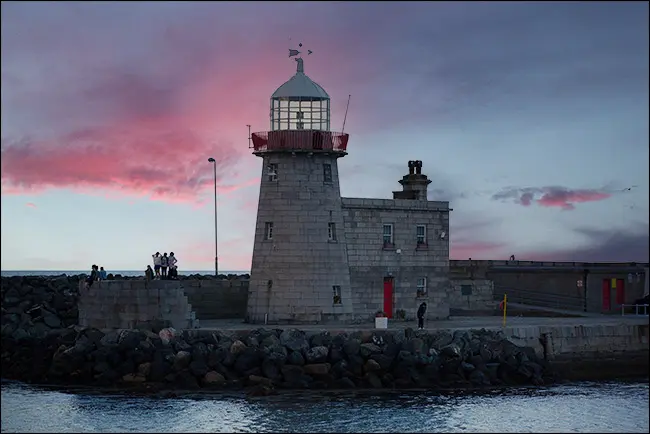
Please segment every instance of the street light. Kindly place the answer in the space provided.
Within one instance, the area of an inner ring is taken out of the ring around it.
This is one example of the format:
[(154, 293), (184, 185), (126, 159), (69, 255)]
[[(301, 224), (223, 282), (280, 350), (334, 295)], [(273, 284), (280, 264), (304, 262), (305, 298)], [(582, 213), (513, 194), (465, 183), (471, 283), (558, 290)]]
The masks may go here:
[(218, 245), (217, 214), (217, 189), (216, 166), (216, 161), (213, 157), (208, 158), (208, 162), (213, 163), (214, 175), (214, 221), (215, 229), (214, 227), (215, 245), (215, 276), (218, 276)]

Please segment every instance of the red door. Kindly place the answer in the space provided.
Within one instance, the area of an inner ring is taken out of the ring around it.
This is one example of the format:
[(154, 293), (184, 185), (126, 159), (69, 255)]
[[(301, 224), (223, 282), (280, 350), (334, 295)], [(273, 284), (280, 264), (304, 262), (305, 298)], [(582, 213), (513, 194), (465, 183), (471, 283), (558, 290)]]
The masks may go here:
[(617, 305), (621, 305), (625, 303), (625, 292), (624, 279), (617, 279), (616, 288), (616, 301)]
[(602, 310), (605, 311), (610, 311), (611, 307), (611, 298), (610, 279), (603, 279), (602, 288)]
[(393, 277), (384, 277), (384, 307), (383, 309), (388, 318), (392, 318), (393, 314)]

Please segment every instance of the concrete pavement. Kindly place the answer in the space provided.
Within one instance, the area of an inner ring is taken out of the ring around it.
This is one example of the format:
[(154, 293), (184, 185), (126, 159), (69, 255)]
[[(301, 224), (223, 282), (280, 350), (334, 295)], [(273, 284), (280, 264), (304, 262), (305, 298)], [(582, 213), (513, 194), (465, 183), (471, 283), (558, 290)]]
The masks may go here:
[[(526, 317), (507, 317), (506, 328), (533, 326), (564, 326), (626, 325), (635, 325), (650, 324), (649, 316), (615, 315), (601, 315), (595, 316), (572, 318)], [(212, 330), (233, 331), (240, 330), (245, 331), (260, 328), (278, 328), (282, 329), (293, 328), (312, 331), (317, 330), (342, 331), (375, 330), (374, 323), (367, 323), (355, 325), (321, 324), (289, 325), (285, 324), (279, 325), (247, 324), (237, 319), (228, 320), (200, 320), (200, 330)], [(497, 329), (502, 328), (502, 317), (492, 316), (484, 317), (453, 317), (447, 320), (429, 321), (425, 323), (425, 330), (464, 329)], [(417, 329), (417, 322), (389, 321), (389, 330), (396, 330), (410, 328)]]

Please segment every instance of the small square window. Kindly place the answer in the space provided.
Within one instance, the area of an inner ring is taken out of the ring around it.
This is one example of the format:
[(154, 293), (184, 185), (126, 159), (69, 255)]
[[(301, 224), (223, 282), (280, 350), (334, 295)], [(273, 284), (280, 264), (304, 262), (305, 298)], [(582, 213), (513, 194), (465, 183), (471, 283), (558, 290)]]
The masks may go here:
[(326, 183), (332, 183), (332, 171), (331, 164), (323, 164), (323, 182)]
[(329, 222), (328, 225), (328, 240), (331, 241), (337, 241), (336, 231), (336, 227), (335, 223), (331, 222)]
[(339, 285), (335, 285), (331, 288), (333, 288), (333, 304), (338, 305), (342, 304), (341, 292), (341, 288)]
[(268, 181), (271, 182), (277, 181), (278, 177), (277, 172), (278, 174), (278, 165), (273, 163), (267, 165), (267, 173)]
[(383, 241), (384, 247), (389, 247), (393, 246), (393, 224), (384, 224), (383, 227)]
[(268, 240), (274, 239), (273, 238), (273, 222), (266, 222), (265, 225), (265, 239)]
[(417, 279), (417, 297), (423, 297), (427, 295), (427, 279), (426, 277), (422, 277)]
[(427, 236), (426, 225), (417, 225), (416, 228), (416, 236), (417, 246), (419, 247), (423, 247), (427, 245)]

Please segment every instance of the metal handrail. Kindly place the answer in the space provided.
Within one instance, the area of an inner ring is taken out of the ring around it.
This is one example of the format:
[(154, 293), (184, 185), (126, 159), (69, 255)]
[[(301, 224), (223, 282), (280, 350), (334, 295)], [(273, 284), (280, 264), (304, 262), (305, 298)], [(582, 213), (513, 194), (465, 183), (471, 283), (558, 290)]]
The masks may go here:
[[(649, 304), (622, 304), (620, 305), (621, 309), (621, 313), (623, 317), (625, 314), (625, 307), (634, 307), (635, 311), (634, 315), (639, 315), (648, 316), (648, 310)], [(639, 308), (641, 307), (643, 308), (643, 312), (641, 315), (639, 312)]]
[(339, 152), (346, 153), (349, 136), (347, 133), (342, 133), (329, 131), (313, 130), (279, 130), (277, 131), (256, 132), (251, 135), (252, 147), (255, 152), (276, 151)]
[(493, 293), (495, 300), (501, 300), (504, 293), (507, 293), (509, 302), (544, 307), (549, 307), (554, 308), (584, 310), (584, 301), (583, 297), (549, 293), (541, 291), (536, 291), (514, 288), (495, 287)]

